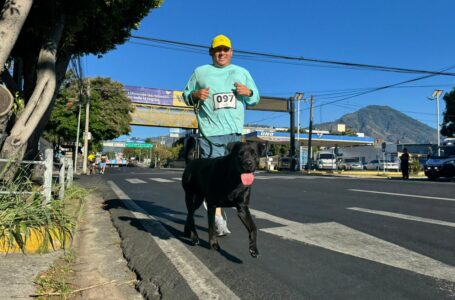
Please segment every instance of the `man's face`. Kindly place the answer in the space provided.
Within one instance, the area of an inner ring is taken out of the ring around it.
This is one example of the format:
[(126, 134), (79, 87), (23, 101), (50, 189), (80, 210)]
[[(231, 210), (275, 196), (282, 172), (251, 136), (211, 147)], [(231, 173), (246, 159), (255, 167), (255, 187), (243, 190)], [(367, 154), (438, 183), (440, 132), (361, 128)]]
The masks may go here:
[(231, 62), (232, 57), (233, 53), (232, 49), (224, 46), (222, 46), (211, 49), (210, 52), (214, 64), (220, 67), (224, 67), (229, 65)]

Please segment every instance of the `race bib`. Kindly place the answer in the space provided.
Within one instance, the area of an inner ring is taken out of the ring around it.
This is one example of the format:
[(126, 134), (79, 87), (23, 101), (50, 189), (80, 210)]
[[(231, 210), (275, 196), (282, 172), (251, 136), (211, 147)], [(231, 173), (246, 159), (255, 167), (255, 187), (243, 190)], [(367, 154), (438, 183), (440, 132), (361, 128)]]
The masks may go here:
[(237, 98), (236, 100), (235, 94), (231, 92), (232, 93), (218, 93), (213, 95), (213, 100), (214, 108), (215, 110), (225, 108), (236, 108)]

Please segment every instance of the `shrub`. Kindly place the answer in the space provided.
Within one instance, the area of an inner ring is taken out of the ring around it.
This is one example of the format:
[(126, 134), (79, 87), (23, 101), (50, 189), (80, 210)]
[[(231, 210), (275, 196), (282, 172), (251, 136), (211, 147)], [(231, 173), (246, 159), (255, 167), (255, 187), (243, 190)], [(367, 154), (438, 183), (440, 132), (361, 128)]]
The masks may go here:
[(421, 171), (421, 167), (419, 161), (416, 159), (415, 159), (411, 161), (409, 165), (409, 169), (410, 173), (415, 174), (416, 174)]
[(57, 200), (52, 200), (47, 205), (43, 205), (43, 196), (37, 188), (29, 181), (25, 179), (21, 179), (22, 182), (17, 182), (9, 184), (1, 190), (6, 190), (10, 193), (0, 195), (0, 240), (3, 244), (0, 247), (8, 249), (12, 249), (18, 246), (24, 253), (26, 245), (32, 234), (37, 235), (40, 242), (39, 252), (47, 252), (50, 248), (55, 249), (59, 247), (66, 248), (68, 240), (72, 238), (72, 231), (75, 225), (75, 217), (65, 209), (76, 199), (81, 201), (85, 196), (85, 190), (76, 185), (66, 190), (65, 201)]

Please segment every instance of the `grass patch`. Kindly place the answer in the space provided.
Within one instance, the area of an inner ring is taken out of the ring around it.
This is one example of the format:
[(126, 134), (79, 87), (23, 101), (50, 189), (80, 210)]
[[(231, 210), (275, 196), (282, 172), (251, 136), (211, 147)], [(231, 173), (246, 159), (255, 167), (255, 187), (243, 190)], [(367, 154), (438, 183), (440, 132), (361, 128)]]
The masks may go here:
[(37, 294), (35, 295), (39, 300), (50, 299), (67, 299), (73, 290), (73, 288), (69, 282), (70, 278), (73, 275), (72, 266), (75, 260), (75, 255), (72, 250), (68, 250), (63, 257), (59, 259), (46, 271), (38, 275), (34, 283), (37, 285)]
[[(76, 258), (76, 253), (71, 249), (66, 249), (63, 257), (55, 261), (51, 267), (46, 271), (38, 275), (35, 280), (36, 290), (36, 294), (34, 296), (38, 299), (68, 299), (74, 289), (70, 282), (73, 272), (72, 268)], [(63, 202), (65, 214), (69, 216), (76, 221), (79, 219), (79, 215), (82, 211), (82, 207), (88, 192), (87, 190), (76, 184), (72, 184), (74, 185), (65, 191), (65, 198)]]

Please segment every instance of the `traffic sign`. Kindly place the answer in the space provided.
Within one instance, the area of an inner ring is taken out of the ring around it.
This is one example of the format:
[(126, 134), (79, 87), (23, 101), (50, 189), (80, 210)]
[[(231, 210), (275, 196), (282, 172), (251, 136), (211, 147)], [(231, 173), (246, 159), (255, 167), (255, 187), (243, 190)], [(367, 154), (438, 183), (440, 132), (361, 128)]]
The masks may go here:
[(153, 144), (147, 143), (142, 143), (130, 142), (126, 142), (125, 144), (125, 148), (137, 148), (148, 149), (153, 148)]

